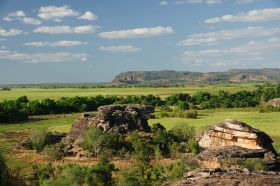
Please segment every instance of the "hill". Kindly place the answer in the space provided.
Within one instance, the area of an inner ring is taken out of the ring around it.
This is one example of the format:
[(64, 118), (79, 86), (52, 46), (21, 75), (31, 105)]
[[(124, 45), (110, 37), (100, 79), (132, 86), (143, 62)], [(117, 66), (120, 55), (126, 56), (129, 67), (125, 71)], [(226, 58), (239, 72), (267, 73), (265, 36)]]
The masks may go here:
[(233, 83), (240, 83), (263, 82), (271, 82), (280, 81), (280, 69), (270, 69), (266, 68), (264, 69), (234, 69), (223, 72), (210, 72), (204, 73), (200, 72), (178, 71), (167, 70), (161, 71), (130, 71), (121, 73), (115, 77), (112, 83), (115, 84), (151, 84), (186, 83), (194, 84), (199, 83), (228, 83), (226, 82)]

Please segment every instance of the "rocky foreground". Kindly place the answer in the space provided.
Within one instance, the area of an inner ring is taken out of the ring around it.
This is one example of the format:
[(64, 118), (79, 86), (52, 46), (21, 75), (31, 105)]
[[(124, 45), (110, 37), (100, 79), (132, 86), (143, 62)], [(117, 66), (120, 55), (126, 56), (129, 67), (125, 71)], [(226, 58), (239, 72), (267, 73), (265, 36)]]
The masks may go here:
[(206, 169), (202, 170), (198, 170), (191, 172), (190, 172), (185, 175), (186, 179), (182, 181), (168, 185), (171, 186), (194, 186), (192, 185), (199, 186), (273, 186), (280, 185), (280, 174), (275, 172), (265, 172), (261, 171), (257, 172), (251, 172), (247, 170), (245, 171), (227, 171), (220, 169)]

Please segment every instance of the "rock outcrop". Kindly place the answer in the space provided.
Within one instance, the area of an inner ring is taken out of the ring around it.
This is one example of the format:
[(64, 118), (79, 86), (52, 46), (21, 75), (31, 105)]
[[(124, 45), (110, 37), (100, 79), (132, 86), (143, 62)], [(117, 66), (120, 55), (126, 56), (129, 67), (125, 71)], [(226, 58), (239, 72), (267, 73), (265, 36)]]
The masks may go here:
[[(272, 145), (273, 141), (267, 134), (263, 132), (251, 127), (245, 123), (233, 120), (224, 120), (226, 121), (217, 124), (205, 131), (200, 137), (198, 143), (204, 150), (199, 154), (191, 160), (197, 163), (203, 167), (210, 168), (229, 168), (237, 169), (238, 167), (237, 162), (241, 162), (246, 160), (248, 158), (258, 158), (266, 165), (268, 169), (272, 170), (279, 169), (279, 163), (278, 156)], [(227, 161), (230, 159), (232, 162)]]
[(198, 186), (227, 186), (225, 185), (247, 186), (251, 185), (258, 186), (271, 186), (280, 185), (280, 174), (276, 172), (265, 172), (263, 171), (251, 172), (247, 170), (239, 171), (235, 171), (233, 170), (229, 171), (221, 169), (199, 169), (191, 172), (189, 172), (184, 176), (186, 180), (175, 183), (168, 185), (171, 186), (191, 186), (195, 185)]
[(225, 121), (215, 125), (207, 130), (202, 135), (199, 139), (199, 145), (204, 148), (209, 149), (218, 149), (222, 148), (226, 146), (236, 146), (245, 148), (250, 149), (263, 149), (274, 150), (272, 144), (272, 140), (267, 134), (256, 129), (242, 122), (237, 121), (233, 120), (225, 120)]
[(98, 112), (94, 114), (83, 114), (83, 117), (75, 122), (72, 126), (70, 131), (67, 136), (63, 140), (66, 146), (67, 151), (72, 151), (71, 153), (75, 155), (83, 150), (79, 146), (83, 141), (84, 136), (87, 130), (94, 127), (102, 129), (105, 132), (113, 133), (117, 133), (123, 135), (125, 135), (133, 131), (138, 130), (136, 131), (150, 132), (151, 130), (148, 124), (147, 120), (149, 119), (149, 115), (154, 112), (154, 107), (150, 106), (130, 105), (105, 105), (107, 106), (102, 106), (98, 108)]
[(276, 108), (280, 108), (280, 98), (274, 98), (276, 99), (272, 99), (268, 101), (268, 104)]

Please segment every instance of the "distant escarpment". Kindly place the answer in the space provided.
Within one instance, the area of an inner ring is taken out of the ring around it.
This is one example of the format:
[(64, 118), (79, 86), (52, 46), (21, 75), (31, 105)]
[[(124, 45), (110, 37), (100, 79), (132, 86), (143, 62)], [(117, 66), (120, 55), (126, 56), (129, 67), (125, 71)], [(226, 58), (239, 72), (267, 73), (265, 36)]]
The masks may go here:
[(188, 83), (192, 84), (201, 83), (239, 83), (262, 82), (273, 82), (280, 81), (280, 69), (270, 69), (236, 69), (230, 70), (223, 72), (210, 72), (204, 73), (200, 72), (178, 71), (165, 70), (163, 71), (135, 71), (123, 72), (116, 76), (112, 82), (114, 84), (158, 84), (181, 83)]

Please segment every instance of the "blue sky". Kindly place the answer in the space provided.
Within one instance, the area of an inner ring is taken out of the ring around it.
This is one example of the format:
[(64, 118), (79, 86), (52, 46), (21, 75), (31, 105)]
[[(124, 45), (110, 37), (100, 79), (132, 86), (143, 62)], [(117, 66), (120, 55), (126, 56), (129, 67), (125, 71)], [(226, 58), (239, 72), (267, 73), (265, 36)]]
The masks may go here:
[(23, 83), (59, 83), (82, 82), (103, 82), (112, 80), (114, 76), (123, 71), (158, 70), (199, 71), (203, 72), (214, 71), (222, 71), (235, 68), (280, 68), (280, 0), (274, 0), (124, 0), (86, 0), (82, 1), (72, 0), (47, 1), (39, 0), (0, 0), (0, 84)]

